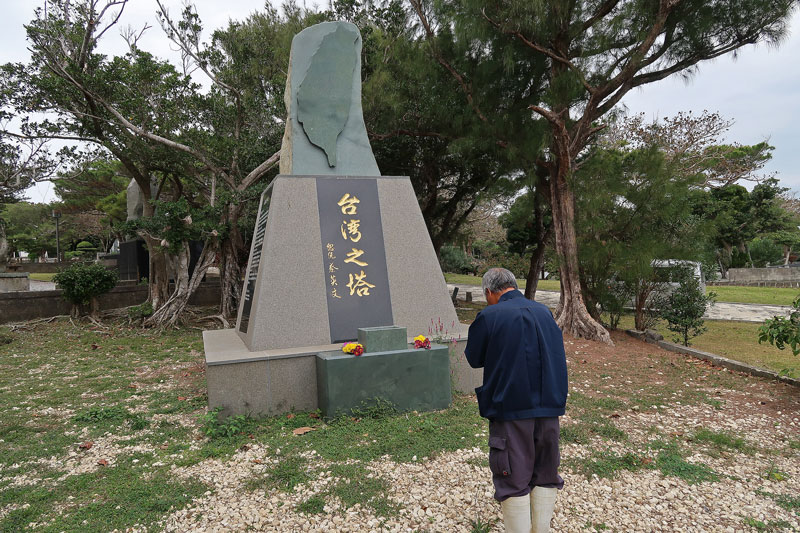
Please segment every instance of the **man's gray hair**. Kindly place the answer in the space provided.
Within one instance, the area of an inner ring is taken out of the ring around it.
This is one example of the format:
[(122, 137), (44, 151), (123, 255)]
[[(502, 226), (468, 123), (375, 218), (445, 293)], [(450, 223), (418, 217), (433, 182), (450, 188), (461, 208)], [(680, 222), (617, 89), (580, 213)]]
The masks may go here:
[(507, 288), (517, 289), (518, 287), (514, 274), (508, 270), (503, 268), (490, 268), (484, 275), (482, 279), (482, 288), (484, 293), (488, 290), (494, 293), (501, 291)]

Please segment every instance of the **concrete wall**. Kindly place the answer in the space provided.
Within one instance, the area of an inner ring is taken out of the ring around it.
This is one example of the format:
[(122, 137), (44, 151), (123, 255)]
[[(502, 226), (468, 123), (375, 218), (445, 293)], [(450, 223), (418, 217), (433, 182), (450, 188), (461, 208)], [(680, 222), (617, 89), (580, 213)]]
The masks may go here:
[(26, 291), (30, 290), (30, 282), (28, 273), (0, 273), (0, 293), (14, 292), (21, 291)]
[(7, 272), (17, 272), (40, 273), (56, 273), (71, 265), (73, 263), (63, 262), (61, 263), (10, 263), (6, 265)]
[[(0, 293), (0, 323), (16, 322), (69, 314), (72, 305), (62, 298), (62, 290), (51, 291), (33, 291), (9, 293)], [(120, 308), (143, 303), (147, 298), (147, 286), (139, 285), (121, 284), (99, 298), (101, 310)], [(202, 284), (189, 301), (194, 305), (215, 305), (219, 303), (220, 293), (220, 286), (218, 282), (207, 282)]]
[(720, 280), (722, 281), (707, 282), (706, 285), (711, 287), (716, 286), (744, 286), (763, 287), (786, 288), (800, 288), (800, 280), (794, 281), (766, 281), (762, 280), (756, 281), (740, 281)]
[(746, 283), (764, 281), (791, 281), (800, 282), (800, 268), (792, 267), (786, 268), (733, 268), (728, 270), (728, 279), (730, 283), (737, 283), (742, 282)]

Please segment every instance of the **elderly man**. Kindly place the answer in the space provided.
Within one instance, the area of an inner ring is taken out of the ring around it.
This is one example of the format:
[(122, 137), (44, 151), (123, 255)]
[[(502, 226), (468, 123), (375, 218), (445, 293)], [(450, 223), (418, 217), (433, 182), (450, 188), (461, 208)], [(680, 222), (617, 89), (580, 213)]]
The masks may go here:
[(465, 354), (470, 365), (475, 368), (483, 367), (483, 385), (476, 390), (481, 415), (489, 420), (489, 459), (495, 490), (494, 496), (501, 504), (506, 531), (510, 533), (548, 532), (558, 489), (564, 486), (559, 473), (559, 416), (564, 415), (567, 392), (567, 370), (562, 334), (546, 306), (527, 299), (518, 291), (515, 277), (510, 271), (500, 268), (492, 268), (484, 275), (482, 283), (488, 306), (479, 313), (470, 327)]

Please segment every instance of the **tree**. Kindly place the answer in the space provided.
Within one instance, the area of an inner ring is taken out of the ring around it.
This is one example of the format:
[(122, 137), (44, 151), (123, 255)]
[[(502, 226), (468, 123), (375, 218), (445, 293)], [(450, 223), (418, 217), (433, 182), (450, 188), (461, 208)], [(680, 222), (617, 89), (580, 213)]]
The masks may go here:
[[(186, 198), (190, 209), (220, 205), (217, 231), (204, 235), (205, 246), (192, 276), (201, 279), (219, 248), (223, 257), (223, 313), (229, 316), (235, 312), (244, 246), (219, 241), (218, 236), (237, 236), (239, 207), (261, 192), (251, 190), (277, 163), (281, 127), (275, 121), (274, 105), (283, 93), (283, 71), (288, 53), (289, 29), (252, 35), (241, 34), (240, 25), (232, 24), (227, 32), (217, 32), (208, 48), (200, 42), (201, 24), (192, 7), (185, 8), (180, 21), (173, 21), (162, 8), (161, 19), (168, 37), (180, 46), (185, 58), (183, 73), (139, 48), (137, 32), (126, 33), (130, 49), (126, 55), (109, 59), (97, 52), (98, 42), (120, 19), (127, 0), (83, 0), (79, 2), (61, 2), (49, 1), (47, 10), (37, 10), (35, 20), (27, 27), (32, 50), (32, 62), (27, 65), (5, 65), (3, 82), (9, 93), (18, 87), (11, 100), (19, 112), (55, 113), (59, 120), (27, 123), (23, 133), (33, 138), (59, 138), (94, 143), (110, 153), (138, 185), (145, 199), (143, 218), (153, 218), (157, 200)], [(164, 313), (155, 312), (147, 324), (156, 325), (157, 319), (165, 317), (169, 324), (178, 320), (188, 296), (170, 291), (167, 263), (183, 268), (188, 263), (166, 255), (177, 248), (160, 246), (161, 240), (153, 227), (141, 230), (151, 255), (149, 300), (156, 310), (168, 306)], [(206, 94), (187, 75), (195, 68), (207, 75), (213, 84)], [(274, 10), (262, 17), (270, 23), (278, 21)], [(279, 82), (261, 75), (269, 66)], [(193, 283), (173, 286), (180, 292), (197, 286)], [(266, 61), (266, 54), (278, 55), (281, 61)], [(273, 46), (272, 38), (287, 42), (285, 46)], [(261, 71), (244, 67), (261, 64)], [(239, 38), (226, 41), (231, 34)]]
[(62, 174), (61, 178), (53, 181), (55, 191), (61, 200), (60, 212), (73, 215), (69, 218), (76, 224), (75, 232), (80, 234), (83, 229), (83, 238), (92, 237), (101, 242), (104, 251), (108, 251), (114, 239), (124, 240), (124, 236), (118, 230), (118, 225), (127, 220), (127, 206), (126, 191), (130, 178), (125, 175), (121, 164), (117, 161), (100, 156), (79, 162), (75, 166)]
[(96, 321), (99, 311), (99, 304), (98, 297), (108, 292), (115, 287), (118, 280), (117, 273), (98, 264), (86, 263), (77, 263), (56, 274), (53, 279), (59, 289), (63, 291), (63, 297), (72, 304), (71, 315), (75, 317), (79, 316), (82, 307), (89, 305), (89, 315), (91, 320)]
[[(663, 0), (656, 1), (626, 0), (555, 0), (548, 2), (515, 1), (489, 3), (476, 0), (453, 0), (443, 3), (453, 11), (453, 25), (474, 44), (471, 50), (490, 50), (496, 35), (505, 35), (524, 45), (531, 56), (547, 59), (546, 72), (532, 71), (527, 74), (528, 90), (540, 98), (529, 108), (549, 124), (550, 142), (538, 164), (548, 170), (550, 199), (561, 278), (561, 300), (556, 313), (557, 321), (564, 331), (575, 336), (610, 341), (608, 333), (589, 314), (583, 299), (579, 276), (578, 246), (575, 228), (575, 196), (571, 181), (576, 162), (604, 125), (599, 123), (630, 90), (678, 73), (693, 73), (701, 62), (733, 52), (746, 45), (760, 42), (777, 43), (785, 34), (795, 0)], [(427, 15), (421, 0), (411, 0), (422, 24), (427, 29)], [(466, 98), (472, 105), (469, 80), (454, 72), (462, 79)], [(509, 67), (506, 72), (515, 78), (506, 85), (511, 88), (522, 73)]]
[(744, 181), (761, 182), (768, 178), (758, 173), (771, 158), (772, 147), (766, 141), (750, 146), (737, 143), (725, 144), (721, 139), (734, 123), (719, 114), (705, 111), (697, 115), (691, 112), (680, 112), (674, 116), (646, 122), (644, 114), (626, 116), (604, 134), (605, 142), (624, 145), (632, 149), (659, 146), (667, 161), (673, 166), (676, 173), (697, 176), (700, 188), (718, 188)]
[[(383, 175), (408, 175), (412, 181), (434, 248), (438, 254), (442, 246), (459, 240), (461, 230), (480, 206), (504, 202), (514, 195), (517, 188), (509, 178), (517, 170), (507, 153), (494, 138), (487, 138), (481, 120), (471, 110), (461, 105), (462, 95), (459, 87), (454, 85), (450, 74), (428, 60), (426, 43), (415, 39), (412, 21), (398, 1), (389, 1), (381, 8), (364, 1), (354, 17), (351, 9), (341, 9), (358, 2), (336, 2), (335, 15), (344, 15), (360, 26), (364, 42), (364, 72), (363, 95), (365, 118), (378, 165)], [(488, 78), (495, 66), (488, 65), (480, 75)], [(441, 46), (450, 46), (452, 39), (443, 34)], [(499, 103), (503, 96), (499, 94), (492, 100)]]
[(647, 312), (654, 294), (662, 284), (654, 269), (654, 260), (683, 259), (696, 259), (700, 252), (698, 245), (704, 241), (703, 220), (693, 214), (688, 199), (700, 178), (677, 173), (658, 145), (632, 149), (597, 147), (584, 159), (574, 175), (577, 215), (576, 225), (581, 265), (580, 280), (588, 311), (597, 319), (601, 318), (598, 309), (618, 308), (629, 303), (624, 297), (634, 298), (635, 322), (637, 329), (646, 329)]
[(746, 255), (746, 265), (753, 266), (753, 259), (750, 253), (750, 244), (756, 236), (768, 236), (774, 241), (784, 245), (784, 252), (788, 260), (788, 254), (797, 239), (797, 216), (785, 209), (782, 196), (787, 190), (778, 186), (776, 178), (768, 178), (750, 191), (738, 184), (728, 184), (718, 188), (695, 191), (691, 200), (695, 213), (711, 222), (712, 226), (711, 242), (716, 250), (717, 260), (723, 277), (727, 277), (727, 271), (733, 263), (734, 254), (737, 250)]
[(690, 346), (690, 339), (699, 335), (706, 331), (703, 318), (706, 308), (715, 301), (716, 293), (705, 294), (697, 279), (689, 269), (682, 269), (678, 278), (679, 286), (667, 297), (664, 307), (661, 312), (661, 317), (668, 321), (668, 328), (677, 334), (675, 340), (686, 346)]
[(517, 197), (507, 213), (502, 214), (501, 222), (506, 229), (506, 238), (510, 245), (511, 250), (522, 255), (530, 253), (529, 266), (526, 277), (525, 298), (534, 299), (538, 285), (539, 274), (544, 268), (546, 250), (551, 245), (552, 233), (552, 217), (548, 208), (547, 193), (545, 189), (546, 181), (539, 180), (538, 185), (529, 185), (527, 192)]
[(5, 232), (9, 245), (9, 252), (27, 252), (36, 256), (44, 256), (46, 252), (55, 254), (56, 248), (56, 231), (55, 223), (51, 215), (51, 207), (46, 204), (36, 204), (24, 202), (6, 204), (0, 211), (0, 219), (5, 220)]

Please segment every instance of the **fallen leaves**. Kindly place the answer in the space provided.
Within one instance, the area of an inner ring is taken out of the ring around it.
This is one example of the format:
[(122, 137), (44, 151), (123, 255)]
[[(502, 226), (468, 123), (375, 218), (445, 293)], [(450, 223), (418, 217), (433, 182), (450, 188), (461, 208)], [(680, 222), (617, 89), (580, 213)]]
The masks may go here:
[(295, 435), (302, 435), (311, 431), (317, 430), (316, 429), (316, 428), (305, 426), (304, 427), (300, 427), (293, 430), (292, 433)]
[(87, 441), (79, 445), (79, 448), (83, 450), (87, 450), (93, 447), (93, 442), (89, 441)]
[(101, 459), (96, 463), (100, 466), (108, 466), (109, 463), (108, 462), (106, 459)]

